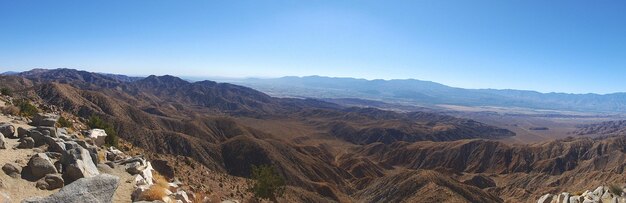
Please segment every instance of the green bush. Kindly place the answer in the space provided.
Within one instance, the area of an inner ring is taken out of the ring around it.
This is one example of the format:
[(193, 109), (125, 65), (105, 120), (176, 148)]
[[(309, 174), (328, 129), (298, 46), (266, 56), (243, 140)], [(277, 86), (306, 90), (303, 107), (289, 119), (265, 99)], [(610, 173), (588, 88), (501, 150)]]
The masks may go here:
[(622, 187), (621, 187), (617, 185), (610, 185), (609, 187), (609, 191), (614, 194), (618, 196), (622, 196), (621, 195), (623, 191)]
[(14, 101), (14, 105), (18, 107), (20, 110), (20, 114), (23, 116), (27, 117), (31, 117), (35, 115), (35, 114), (39, 112), (37, 108), (28, 101), (24, 99), (20, 99), (22, 100), (16, 100)]
[(56, 122), (58, 123), (60, 127), (69, 128), (71, 128), (73, 125), (73, 123), (64, 117), (60, 117), (58, 121)]
[(283, 178), (278, 174), (273, 166), (266, 165), (262, 165), (258, 167), (253, 165), (252, 168), (252, 178), (255, 182), (252, 190), (256, 198), (268, 199), (271, 201), (276, 202), (276, 198), (283, 196), (285, 188), (285, 182)]
[(97, 116), (96, 115), (92, 115), (89, 119), (88, 123), (87, 123), (90, 128), (97, 128), (102, 129), (106, 132), (107, 136), (105, 138), (105, 145), (108, 146), (112, 146), (118, 148), (118, 144), (119, 140), (117, 132), (114, 129), (113, 125), (104, 121), (104, 120)]
[(0, 88), (0, 94), (8, 96), (12, 96), (12, 90), (8, 88), (4, 87)]

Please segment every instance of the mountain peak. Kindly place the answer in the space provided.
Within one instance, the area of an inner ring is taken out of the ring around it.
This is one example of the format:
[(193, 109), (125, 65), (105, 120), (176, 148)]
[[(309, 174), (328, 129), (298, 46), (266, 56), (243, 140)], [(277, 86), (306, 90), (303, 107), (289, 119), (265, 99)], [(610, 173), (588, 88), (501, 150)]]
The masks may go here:
[(136, 81), (137, 83), (142, 84), (154, 86), (171, 87), (179, 87), (185, 85), (190, 84), (189, 82), (175, 76), (169, 75), (158, 76), (154, 75), (151, 75), (143, 79)]

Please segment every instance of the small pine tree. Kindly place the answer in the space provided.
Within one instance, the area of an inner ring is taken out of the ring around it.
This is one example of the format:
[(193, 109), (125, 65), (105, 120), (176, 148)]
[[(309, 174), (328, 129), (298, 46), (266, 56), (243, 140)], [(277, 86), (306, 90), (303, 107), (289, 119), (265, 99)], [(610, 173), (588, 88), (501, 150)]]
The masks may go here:
[(0, 88), (0, 94), (8, 96), (12, 96), (12, 90), (8, 88), (4, 87)]
[(623, 191), (622, 187), (621, 187), (617, 185), (610, 185), (609, 187), (609, 191), (615, 195), (620, 196), (622, 195)]
[(58, 121), (57, 122), (59, 126), (59, 127), (68, 128), (72, 127), (73, 125), (73, 123), (64, 117), (60, 117)]
[(285, 188), (285, 182), (283, 178), (278, 174), (273, 166), (266, 165), (256, 166), (252, 165), (252, 178), (255, 182), (252, 190), (256, 198), (268, 199), (271, 201), (276, 202), (276, 198), (283, 196)]
[(35, 115), (35, 114), (39, 112), (39, 110), (33, 105), (28, 101), (24, 99), (20, 99), (22, 100), (18, 100), (14, 101), (15, 106), (17, 106), (20, 110), (20, 114), (23, 116), (27, 117), (31, 117)]

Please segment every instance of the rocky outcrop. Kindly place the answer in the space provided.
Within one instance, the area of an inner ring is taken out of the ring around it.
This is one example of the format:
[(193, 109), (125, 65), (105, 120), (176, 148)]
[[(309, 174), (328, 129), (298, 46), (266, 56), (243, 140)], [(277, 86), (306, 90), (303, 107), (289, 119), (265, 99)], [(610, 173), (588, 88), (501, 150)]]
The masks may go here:
[(84, 178), (77, 180), (70, 184), (64, 187), (58, 192), (48, 197), (27, 199), (21, 202), (26, 203), (105, 203), (112, 202), (112, 198), (118, 186), (119, 178), (115, 176), (104, 174), (93, 177)]
[(28, 131), (30, 130), (20, 127), (19, 128), (18, 126), (17, 131), (18, 138), (22, 138), (28, 135)]
[(6, 163), (2, 168), (3, 172), (9, 176), (13, 178), (18, 178), (20, 177), (21, 169), (17, 166), (13, 164), (9, 163)]
[(16, 138), (15, 134), (16, 132), (15, 127), (9, 123), (0, 123), (0, 133), (1, 133), (8, 138)]
[(55, 114), (37, 113), (33, 118), (31, 123), (29, 123), (33, 126), (39, 126), (50, 127), (54, 127), (58, 120), (60, 116)]
[(61, 188), (64, 186), (64, 181), (61, 175), (59, 174), (47, 174), (44, 178), (40, 179), (36, 184), (36, 187), (43, 190), (52, 190), (56, 189)]
[(626, 203), (626, 187), (623, 187), (614, 185), (612, 186), (600, 186), (592, 191), (588, 190), (582, 193), (575, 194), (571, 193), (565, 192), (558, 194), (546, 194), (540, 197), (537, 202), (540, 203)]
[(95, 164), (89, 151), (85, 149), (81, 146), (74, 142), (66, 142), (65, 145), (65, 150), (62, 154), (61, 162), (63, 166), (64, 172), (63, 170), (64, 178), (69, 182), (71, 182), (80, 179), (80, 178), (93, 177), (99, 174), (99, 172)]
[(24, 149), (29, 149), (34, 148), (35, 144), (35, 142), (33, 138), (31, 137), (24, 137), (20, 139), (20, 143), (18, 144), (17, 148)]
[(47, 174), (51, 174), (58, 173), (53, 161), (44, 153), (38, 153), (31, 157), (31, 158), (28, 163), (27, 167), (30, 172), (30, 176), (31, 174), (33, 179), (39, 179), (47, 175)]
[(106, 132), (102, 129), (91, 129), (91, 130), (87, 132), (87, 137), (89, 137), (92, 141), (93, 139), (94, 144), (99, 147), (104, 145), (105, 143), (105, 139), (107, 136)]

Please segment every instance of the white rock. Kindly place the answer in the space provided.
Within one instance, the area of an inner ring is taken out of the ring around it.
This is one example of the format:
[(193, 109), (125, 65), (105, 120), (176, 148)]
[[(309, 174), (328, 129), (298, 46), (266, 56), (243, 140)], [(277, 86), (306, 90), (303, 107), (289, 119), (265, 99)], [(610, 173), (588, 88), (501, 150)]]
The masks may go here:
[(582, 203), (584, 200), (585, 199), (581, 196), (571, 196), (569, 199), (569, 203)]
[(148, 185), (149, 185), (147, 181), (142, 177), (144, 176), (139, 175), (135, 175), (134, 181), (133, 182), (135, 186)]
[(107, 136), (106, 132), (102, 129), (93, 129), (88, 132), (88, 137), (94, 140), (94, 144), (99, 147), (103, 145), (104, 145), (106, 136)]
[(550, 194), (546, 194), (542, 196), (541, 196), (537, 202), (538, 203), (550, 203), (554, 197), (554, 195)]
[(177, 200), (182, 202), (183, 203), (191, 203), (191, 202), (186, 192), (184, 191), (178, 191), (175, 195), (175, 197)]
[(150, 185), (154, 184), (152, 171), (155, 170), (152, 167), (150, 162), (146, 162), (146, 166), (144, 170), (141, 173), (141, 174), (146, 181), (148, 185)]

